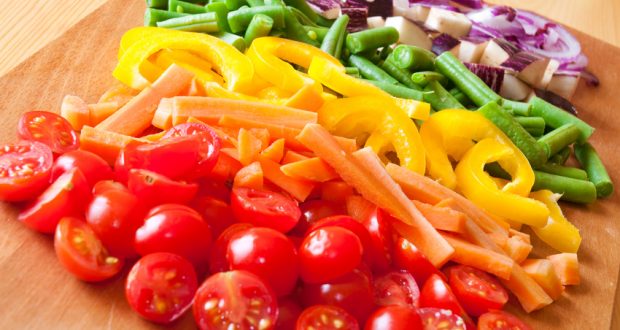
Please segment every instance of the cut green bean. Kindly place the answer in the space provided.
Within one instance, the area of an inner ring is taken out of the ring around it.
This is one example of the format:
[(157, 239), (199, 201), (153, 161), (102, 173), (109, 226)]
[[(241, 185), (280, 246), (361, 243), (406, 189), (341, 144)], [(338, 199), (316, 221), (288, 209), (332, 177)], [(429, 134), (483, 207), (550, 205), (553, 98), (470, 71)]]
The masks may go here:
[(309, 44), (316, 47), (320, 46), (319, 42), (309, 37), (306, 31), (301, 23), (297, 19), (289, 8), (284, 8), (283, 12), (285, 25), (284, 28), (287, 37), (291, 39)]
[(536, 128), (541, 129), (544, 131), (545, 126), (545, 122), (543, 118), (541, 117), (526, 117), (514, 116), (515, 120), (522, 126), (525, 128)]
[(150, 8), (165, 10), (167, 10), (168, 6), (168, 0), (146, 0), (147, 7)]
[(471, 104), (471, 100), (461, 91), (457, 88), (455, 87), (449, 90), (449, 91), (453, 96), (460, 103), (464, 105), (468, 105)]
[(551, 163), (544, 164), (539, 170), (542, 172), (581, 180), (588, 180), (587, 172), (581, 169), (575, 167), (571, 167), (559, 165)]
[(561, 200), (578, 203), (588, 204), (596, 200), (597, 196), (597, 191), (594, 184), (589, 181), (576, 179), (547, 173), (539, 171), (534, 171), (535, 175), (535, 181), (532, 190), (539, 190), (546, 189), (562, 195)]
[[(156, 22), (158, 27), (187, 31), (200, 32), (218, 32), (219, 28), (217, 24), (217, 18), (216, 13), (210, 12), (208, 13), (196, 14), (174, 18), (160, 22)], [(205, 29), (199, 27), (204, 24)]]
[(261, 14), (256, 14), (252, 19), (245, 33), (244, 38), (245, 44), (248, 48), (254, 39), (261, 37), (268, 36), (273, 26), (273, 20), (271, 17)]
[(214, 22), (205, 22), (193, 24), (177, 26), (169, 27), (167, 29), (190, 32), (209, 33), (216, 33), (220, 31), (217, 22), (213, 21)]
[(203, 6), (188, 2), (184, 1), (176, 0), (169, 0), (168, 7), (168, 11), (175, 12), (191, 14), (198, 14), (206, 12), (206, 8)]
[(373, 63), (379, 63), (381, 59), (380, 58), (380, 54), (378, 50), (376, 49), (372, 49), (374, 50), (370, 50), (356, 54), (367, 59)]
[(424, 97), (425, 93), (421, 91), (405, 87), (405, 86), (396, 85), (380, 81), (370, 80), (364, 80), (372, 84), (393, 96), (396, 97), (421, 101), (424, 101)]
[(356, 67), (345, 67), (345, 73), (351, 75), (360, 75), (360, 72), (358, 68)]
[(298, 9), (292, 6), (287, 6), (289, 9), (294, 15), (301, 24), (306, 25), (318, 27), (319, 25), (315, 23), (315, 21), (311, 19)]
[(547, 154), (542, 146), (517, 122), (515, 118), (502, 109), (496, 102), (491, 102), (479, 108), (478, 113), (479, 113), (492, 122), (506, 134), (517, 147), (521, 150), (528, 160), (533, 168), (538, 168), (547, 162)]
[(303, 27), (309, 37), (320, 42), (322, 42), (325, 38), (329, 29), (324, 27), (317, 27), (304, 25)]
[(239, 9), (248, 4), (247, 3), (245, 0), (224, 0), (224, 2), (226, 5), (228, 10), (230, 11), (234, 11)]
[(538, 97), (533, 97), (530, 102), (532, 106), (531, 116), (539, 116), (544, 118), (547, 125), (553, 128), (558, 128), (568, 123), (574, 124), (581, 131), (579, 142), (584, 142), (591, 136), (594, 131), (594, 128), (575, 116)]
[(238, 33), (246, 30), (254, 16), (260, 14), (266, 15), (273, 19), (273, 28), (284, 28), (285, 24), (285, 8), (277, 6), (262, 6), (260, 7), (246, 7), (227, 13), (228, 21), (230, 28), (233, 33)]
[(490, 102), (501, 104), (502, 98), (490, 88), (477, 76), (465, 67), (463, 63), (450, 52), (445, 52), (436, 58), (435, 63), (437, 70), (448, 78), (478, 106), (482, 106)]
[(567, 161), (571, 154), (571, 148), (567, 146), (551, 157), (548, 161), (550, 163), (558, 165), (564, 165)]
[(264, 0), (246, 0), (249, 6), (252, 7), (264, 6), (265, 4)]
[(411, 79), (411, 74), (406, 70), (397, 67), (389, 58), (384, 61), (380, 61), (379, 65), (382, 69), (393, 77), (406, 87), (418, 90), (422, 90), (422, 88), (416, 84)]
[(512, 180), (511, 175), (502, 168), (499, 163), (495, 162), (491, 163), (489, 163), (485, 165), (485, 171), (491, 176), (496, 178), (500, 178), (506, 180)]
[(188, 14), (173, 12), (157, 9), (149, 8), (145, 11), (144, 22), (144, 26), (157, 26), (157, 23), (163, 21), (171, 19), (181, 17), (189, 15)]
[(424, 94), (424, 101), (430, 104), (432, 108), (438, 111), (445, 109), (464, 109), (466, 108), (453, 97), (439, 82), (435, 81), (431, 81), (424, 89), (424, 91), (429, 92)]
[(371, 80), (380, 81), (396, 85), (400, 83), (387, 73), (373, 63), (369, 60), (361, 56), (357, 55), (351, 55), (348, 60), (349, 64), (358, 68), (362, 76), (367, 79)]
[(425, 49), (416, 46), (404, 45), (398, 45), (390, 55), (389, 58), (396, 66), (402, 69), (411, 71), (434, 70), (435, 68), (435, 55), (431, 52)]
[(307, 17), (311, 22), (316, 23), (319, 17), (319, 15), (308, 5), (307, 1), (303, 0), (284, 0), (285, 4), (289, 6), (293, 7), (303, 13), (305, 17)]
[(239, 51), (244, 52), (246, 47), (245, 41), (244, 41), (243, 37), (239, 36), (238, 35), (226, 32), (219, 32), (213, 35), (238, 49)]
[(588, 174), (589, 180), (595, 185), (598, 197), (604, 198), (609, 196), (613, 193), (614, 189), (613, 183), (603, 163), (595, 149), (588, 142), (581, 145), (577, 144), (574, 146), (576, 158)]
[(503, 99), (502, 107), (515, 115), (522, 116), (530, 116), (531, 110), (531, 104), (523, 102), (514, 101), (505, 99)]
[(379, 48), (388, 46), (399, 41), (399, 31), (392, 27), (379, 27), (377, 28), (369, 29), (349, 34), (346, 38), (346, 47), (351, 53), (356, 54), (370, 50), (375, 50)]
[(327, 27), (329, 28), (334, 23), (335, 19), (328, 19), (320, 15), (319, 15), (316, 22), (319, 26)]
[(447, 82), (446, 77), (441, 74), (437, 72), (431, 71), (420, 71), (412, 74), (411, 78), (413, 82), (423, 87), (427, 85), (432, 81), (436, 81), (440, 83), (445, 86)]
[(335, 57), (336, 57), (336, 50), (343, 41), (344, 37), (343, 37), (346, 33), (346, 28), (348, 24), (349, 20), (349, 16), (345, 14), (339, 17), (329, 29), (322, 42), (320, 48), (327, 53)]
[(227, 16), (229, 11), (225, 3), (223, 2), (213, 2), (208, 4), (205, 8), (206, 8), (207, 12), (213, 12), (217, 16), (217, 20), (219, 27), (219, 31), (231, 32), (230, 27), (228, 24), (228, 20)]
[(572, 144), (578, 139), (580, 135), (580, 131), (574, 124), (568, 123), (546, 134), (539, 139), (538, 138), (538, 143), (543, 146), (543, 147), (547, 153), (547, 157), (550, 157), (558, 152), (565, 147)]
[(393, 52), (393, 48), (390, 46), (385, 46), (387, 47), (383, 47), (380, 52), (380, 58), (383, 60), (387, 59), (388, 56)]

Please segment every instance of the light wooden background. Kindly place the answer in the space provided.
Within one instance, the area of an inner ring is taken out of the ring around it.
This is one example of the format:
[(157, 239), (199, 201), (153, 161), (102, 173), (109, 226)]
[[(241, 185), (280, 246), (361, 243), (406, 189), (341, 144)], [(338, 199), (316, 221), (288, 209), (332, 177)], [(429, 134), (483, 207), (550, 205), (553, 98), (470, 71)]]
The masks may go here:
[[(0, 75), (5, 73), (57, 37), (81, 19), (103, 4), (106, 0), (28, 0), (10, 1), (4, 0), (2, 5), (3, 9), (0, 13)], [(535, 11), (615, 45), (620, 47), (620, 20), (616, 19), (620, 14), (620, 0), (494, 0), (493, 2), (511, 5)], [(141, 0), (126, 0), (130, 1), (143, 1)]]

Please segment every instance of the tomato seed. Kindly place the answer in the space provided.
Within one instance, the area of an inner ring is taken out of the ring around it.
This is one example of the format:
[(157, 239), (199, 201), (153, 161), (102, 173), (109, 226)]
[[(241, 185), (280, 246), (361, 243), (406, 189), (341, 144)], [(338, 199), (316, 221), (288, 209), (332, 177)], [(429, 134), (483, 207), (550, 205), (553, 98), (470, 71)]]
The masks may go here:
[(115, 264), (119, 262), (119, 259), (115, 257), (109, 256), (105, 258), (105, 263), (110, 265)]
[(259, 321), (259, 329), (261, 330), (265, 330), (271, 327), (271, 323), (272, 324), (270, 320), (264, 318)]

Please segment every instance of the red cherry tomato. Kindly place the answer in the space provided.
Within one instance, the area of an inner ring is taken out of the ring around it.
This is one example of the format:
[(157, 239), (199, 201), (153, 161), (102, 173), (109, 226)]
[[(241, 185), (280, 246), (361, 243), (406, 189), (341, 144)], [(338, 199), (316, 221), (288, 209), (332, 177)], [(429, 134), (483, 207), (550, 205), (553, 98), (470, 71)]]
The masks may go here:
[(450, 310), (455, 314), (461, 317), (465, 322), (468, 329), (475, 329), (471, 320), (464, 310), (449, 286), (439, 275), (433, 274), (428, 279), (422, 288), (419, 301), (420, 307), (430, 307)]
[(127, 187), (126, 187), (122, 184), (121, 183), (110, 180), (105, 180), (97, 182), (93, 187), (92, 190), (92, 194), (94, 195), (98, 195), (102, 194), (107, 191), (111, 190), (115, 190), (128, 191)]
[(39, 142), (21, 141), (23, 142), (5, 144), (0, 147), (0, 200), (7, 201), (23, 201), (35, 198), (49, 185), (49, 181), (53, 160), (53, 156), (51, 150), (45, 145)]
[(228, 247), (229, 243), (232, 238), (236, 234), (245, 230), (254, 227), (250, 224), (246, 223), (237, 223), (232, 225), (222, 232), (215, 241), (211, 250), (211, 254), (209, 264), (209, 269), (211, 273), (224, 272), (230, 270), (228, 261), (227, 256)]
[(105, 280), (114, 276), (120, 271), (123, 265), (123, 261), (110, 255), (105, 248), (92, 229), (82, 220), (71, 217), (66, 217), (61, 220), (56, 228), (54, 243), (56, 254), (61, 264), (71, 273), (83, 281), (94, 282)]
[(370, 235), (364, 226), (358, 221), (347, 215), (338, 215), (334, 216), (330, 216), (316, 221), (311, 224), (306, 232), (306, 235), (315, 230), (324, 227), (332, 226), (341, 227), (349, 230), (356, 234), (360, 240), (363, 248), (363, 256), (365, 261), (369, 263), (372, 262), (372, 256), (370, 252), (372, 248), (371, 239)]
[(145, 202), (145, 205), (151, 206), (155, 206), (169, 203), (186, 204), (194, 198), (198, 190), (198, 185), (194, 183), (188, 183), (175, 181), (157, 173), (143, 169), (130, 169), (127, 186), (130, 191), (135, 194), (138, 199)]
[(154, 253), (143, 257), (133, 266), (127, 277), (125, 293), (130, 306), (143, 317), (151, 321), (165, 324), (174, 321), (184, 314), (190, 307), (197, 288), (197, 276), (190, 262), (177, 255), (169, 253)]
[(222, 200), (209, 196), (198, 196), (190, 204), (191, 207), (198, 212), (209, 225), (212, 231), (213, 237), (217, 237), (227, 228), (236, 222), (232, 209), (227, 203)]
[(421, 317), (417, 313), (416, 309), (403, 306), (394, 305), (390, 306), (385, 306), (378, 309), (371, 315), (366, 323), (364, 330), (423, 330), (424, 328)]
[(185, 123), (174, 126), (161, 138), (166, 139), (181, 136), (195, 135), (200, 137), (200, 145), (198, 165), (194, 172), (190, 177), (193, 178), (201, 177), (209, 174), (214, 167), (218, 159), (221, 146), (221, 142), (216, 132), (210, 127), (204, 124), (198, 123)]
[(290, 231), (296, 224), (299, 219), (301, 212), (296, 202), (292, 199), (282, 194), (265, 190), (260, 190), (242, 187), (238, 187), (232, 189), (231, 202), (231, 206), (234, 214), (238, 221), (250, 223), (256, 226), (272, 228), (283, 233)]
[(345, 228), (331, 226), (317, 229), (305, 237), (299, 251), (301, 271), (301, 277), (305, 283), (324, 283), (344, 275), (350, 272), (360, 264), (363, 250), (360, 240), (357, 235)]
[(335, 306), (325, 305), (316, 305), (305, 309), (298, 318), (296, 326), (296, 330), (302, 330), (317, 329), (326, 330), (330, 329), (347, 330), (360, 330), (359, 325), (355, 318), (342, 309)]
[(278, 304), (278, 318), (275, 326), (275, 330), (295, 330), (296, 322), (302, 312), (301, 308), (295, 299), (291, 297), (287, 297), (279, 299)]
[(417, 311), (422, 320), (425, 330), (466, 330), (467, 328), (465, 323), (461, 317), (455, 314), (451, 311), (446, 309), (434, 308), (421, 308), (417, 310)]
[(168, 204), (154, 209), (150, 211), (143, 224), (135, 233), (135, 247), (137, 252), (143, 256), (151, 253), (162, 252), (167, 252), (176, 254), (188, 260), (199, 270), (204, 270), (206, 269), (212, 243), (212, 238), (210, 229), (208, 225), (194, 210), (183, 205), (172, 204)]
[(228, 244), (227, 257), (230, 269), (235, 270), (244, 270), (249, 271), (257, 275), (267, 282), (274, 291), (277, 296), (284, 296), (290, 294), (295, 287), (299, 276), (298, 266), (299, 262), (296, 249), (292, 242), (283, 234), (270, 228), (265, 228), (264, 227), (247, 229), (234, 235)]
[(99, 181), (112, 179), (114, 175), (111, 167), (106, 161), (96, 154), (82, 150), (74, 150), (60, 155), (56, 160), (52, 169), (52, 180), (54, 180), (64, 173), (67, 172), (73, 168), (78, 168), (84, 175), (90, 187), (92, 187)]
[(488, 274), (472, 267), (459, 265), (452, 267), (448, 270), (450, 286), (458, 300), (469, 315), (477, 317), (491, 310), (501, 310), (507, 302), (509, 297), (507, 292), (497, 280)]
[(316, 221), (327, 217), (339, 215), (345, 215), (347, 214), (345, 205), (341, 203), (336, 203), (331, 201), (319, 200), (311, 200), (298, 204), (301, 212), (301, 216), (297, 224), (291, 232), (298, 235), (305, 235), (308, 231), (309, 226)]
[(300, 293), (300, 297), (303, 305), (307, 307), (318, 304), (335, 305), (345, 310), (358, 320), (362, 324), (375, 307), (373, 290), (370, 275), (361, 269), (355, 269), (354, 271), (341, 277), (326, 283), (316, 284), (304, 284)]
[(94, 196), (86, 211), (86, 220), (110, 252), (114, 255), (121, 257), (132, 257), (137, 255), (134, 245), (134, 238), (136, 230), (144, 223), (144, 217), (146, 210), (140, 203), (135, 195), (126, 190), (114, 189), (110, 189)]
[(82, 217), (85, 207), (90, 199), (91, 195), (87, 182), (80, 170), (76, 168), (62, 175), (55, 181), (35, 200), (19, 213), (18, 219), (29, 227), (43, 233), (50, 234), (54, 232), (59, 221), (64, 217), (69, 216)]
[(375, 279), (374, 285), (376, 301), (377, 305), (384, 306), (396, 305), (414, 308), (418, 308), (419, 302), (420, 292), (415, 280), (412, 275), (405, 271), (393, 271)]
[(484, 314), (479, 317), (478, 322), (478, 330), (530, 330), (531, 328), (526, 324), (515, 316), (509, 313), (502, 311), (496, 310)]
[(44, 111), (31, 111), (23, 114), (18, 123), (18, 135), (21, 139), (26, 140), (37, 141), (47, 145), (56, 154), (61, 154), (79, 148), (79, 140), (76, 133), (72, 128), (70, 124), (67, 120), (55, 113)]
[(200, 329), (206, 330), (249, 329), (270, 329), (276, 324), (278, 311), (276, 296), (266, 283), (257, 276), (249, 272), (238, 270), (234, 271), (217, 273), (208, 278), (200, 287), (195, 297), (193, 310), (195, 319)]
[(227, 185), (226, 181), (222, 181), (209, 178), (198, 179), (197, 183), (199, 184), (199, 190), (196, 198), (207, 196), (212, 197), (223, 201), (230, 204), (231, 190)]
[(405, 270), (412, 274), (419, 286), (422, 286), (432, 274), (443, 276), (443, 274), (439, 272), (421, 252), (415, 245), (404, 238), (400, 237), (395, 242), (393, 251), (394, 259), (394, 265), (399, 269)]
[(391, 261), (391, 257), (390, 252), (392, 244), (391, 231), (387, 217), (389, 216), (380, 209), (375, 207), (373, 211), (368, 214), (363, 220), (362, 223), (369, 232), (371, 240), (371, 248), (369, 252), (372, 261), (370, 265), (375, 272), (385, 272), (390, 269)]

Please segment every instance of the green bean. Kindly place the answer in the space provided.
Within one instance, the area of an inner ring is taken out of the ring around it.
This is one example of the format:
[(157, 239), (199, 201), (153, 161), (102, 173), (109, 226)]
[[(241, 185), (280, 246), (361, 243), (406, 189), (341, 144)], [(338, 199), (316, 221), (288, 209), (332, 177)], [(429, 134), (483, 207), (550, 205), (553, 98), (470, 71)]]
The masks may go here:
[(228, 10), (230, 11), (234, 11), (239, 9), (247, 4), (245, 0), (224, 0), (224, 2), (226, 5)]
[(169, 19), (187, 16), (187, 14), (167, 11), (157, 9), (149, 8), (145, 11), (144, 22), (144, 26), (157, 26), (158, 22), (164, 21)]
[(308, 19), (313, 23), (316, 23), (318, 19), (319, 15), (311, 8), (305, 0), (284, 0), (285, 3), (289, 6), (293, 7), (300, 12)]
[(189, 2), (177, 0), (169, 0), (168, 6), (168, 10), (172, 12), (186, 13), (191, 14), (198, 14), (207, 12), (204, 6), (194, 4)]
[[(328, 31), (328, 28), (322, 27), (317, 27), (305, 25), (303, 27), (305, 30), (307, 35), (311, 38), (320, 42), (322, 42), (325, 38)], [(312, 36), (314, 35), (315, 37)]]
[(435, 81), (431, 81), (423, 90), (430, 93), (424, 93), (424, 101), (431, 104), (432, 108), (438, 111), (445, 109), (465, 109), (465, 107), (454, 98), (439, 82)]
[(498, 95), (490, 88), (477, 76), (466, 68), (465, 65), (450, 52), (445, 52), (436, 58), (435, 63), (437, 70), (448, 78), (478, 106), (482, 106), (490, 102), (494, 102), (498, 104), (502, 103), (502, 98)]
[(334, 23), (335, 19), (328, 19), (320, 15), (319, 14), (317, 21), (316, 19), (316, 24), (318, 24), (320, 26), (327, 27), (329, 28)]
[(389, 58), (379, 63), (379, 65), (382, 69), (393, 77), (397, 80), (402, 84), (410, 88), (417, 90), (422, 90), (422, 88), (416, 84), (411, 79), (411, 75), (409, 72), (394, 65), (392, 61), (390, 61)]
[(351, 75), (360, 75), (360, 70), (356, 67), (345, 67), (345, 73)]
[(413, 82), (423, 87), (427, 85), (432, 81), (436, 81), (440, 83), (445, 86), (447, 82), (446, 77), (439, 73), (432, 71), (420, 71), (412, 74), (411, 78)]
[(217, 23), (217, 17), (215, 13), (210, 12), (206, 13), (190, 15), (174, 18), (159, 22), (157, 22), (157, 27), (170, 28), (177, 27), (202, 23), (209, 22)]
[(354, 54), (387, 46), (397, 42), (399, 38), (399, 31), (392, 27), (380, 27), (378, 28), (369, 29), (349, 34), (346, 38), (346, 47)]
[(435, 69), (435, 55), (431, 52), (425, 49), (416, 46), (404, 45), (398, 45), (393, 51), (389, 58), (399, 68), (411, 71), (427, 71)]
[(521, 150), (528, 160), (533, 168), (538, 168), (547, 162), (547, 154), (542, 146), (517, 122), (515, 118), (502, 109), (496, 102), (491, 102), (479, 108), (478, 113), (479, 113), (492, 122), (506, 134), (517, 147)]
[(544, 164), (539, 170), (546, 173), (567, 177), (582, 180), (588, 180), (587, 172), (581, 169), (575, 167), (571, 167), (559, 165), (551, 163)]
[(228, 13), (228, 22), (232, 32), (237, 33), (241, 32), (247, 29), (253, 17), (258, 14), (262, 14), (270, 17), (274, 20), (273, 28), (284, 28), (285, 24), (285, 8), (277, 6), (260, 6), (262, 7), (242, 8)]
[(302, 12), (298, 9), (292, 6), (287, 6), (287, 7), (293, 14), (301, 24), (305, 25), (318, 27), (318, 26), (314, 21), (309, 18)]
[(460, 103), (464, 105), (468, 105), (471, 104), (471, 100), (461, 91), (456, 87), (453, 88), (449, 90), (449, 91), (452, 96)]
[(485, 165), (485, 171), (487, 172), (493, 177), (499, 178), (507, 180), (512, 180), (511, 175), (502, 168), (499, 163), (495, 162), (491, 163), (489, 163)]
[(268, 36), (271, 31), (274, 22), (272, 18), (268, 16), (261, 14), (256, 14), (252, 19), (246, 31), (244, 37), (245, 44), (248, 48), (254, 39), (261, 37)]
[(166, 27), (168, 29), (182, 31), (191, 32), (210, 33), (214, 33), (219, 32), (219, 27), (216, 21), (210, 22), (202, 22), (193, 24), (176, 26)]
[(272, 29), (272, 30), (269, 35), (275, 37), (284, 37), (286, 32), (281, 29)]
[(591, 136), (595, 129), (580, 119), (565, 111), (538, 97), (533, 97), (530, 101), (532, 108), (531, 114), (534, 116), (539, 116), (544, 118), (547, 125), (553, 128), (558, 128), (565, 124), (570, 123), (574, 124), (581, 131), (579, 142), (583, 143)]
[(543, 147), (547, 153), (547, 157), (550, 157), (565, 147), (572, 144), (578, 139), (580, 135), (580, 131), (574, 124), (568, 123), (546, 134), (539, 139), (538, 138), (538, 143), (543, 146)]
[(392, 96), (407, 99), (411, 99), (421, 101), (423, 101), (425, 93), (421, 91), (394, 84), (388, 83), (382, 81), (368, 80), (364, 80), (367, 82), (372, 84), (386, 92)]
[(289, 8), (284, 8), (284, 30), (287, 37), (291, 39), (309, 44), (316, 47), (320, 46), (319, 42), (309, 37), (306, 31), (301, 23), (297, 19)]
[(329, 29), (323, 40), (321, 44), (321, 49), (331, 55), (336, 57), (336, 50), (343, 41), (343, 40), (349, 20), (349, 16), (345, 14), (339, 17)]
[(598, 197), (604, 198), (609, 196), (613, 193), (614, 189), (613, 183), (603, 163), (595, 149), (588, 142), (583, 144), (576, 144), (574, 148), (575, 150), (575, 156), (587, 173), (590, 181), (595, 185)]
[(514, 116), (515, 120), (522, 126), (525, 128), (534, 128), (541, 129), (544, 131), (545, 126), (545, 122), (543, 118), (541, 117), (528, 117)]
[(578, 203), (582, 203), (586, 204), (595, 201), (597, 197), (597, 191), (594, 184), (589, 181), (576, 179), (563, 176), (555, 175), (539, 171), (534, 171), (535, 175), (535, 181), (532, 190), (538, 190), (547, 189), (559, 194), (562, 194), (561, 200)]
[(226, 32), (219, 32), (215, 34), (212, 34), (215, 36), (238, 49), (239, 51), (244, 52), (246, 47), (245, 41), (244, 41), (243, 37), (239, 36), (238, 35)]
[(168, 8), (168, 0), (146, 0), (147, 7), (150, 8), (165, 10)]
[(523, 102), (514, 101), (505, 99), (503, 99), (502, 107), (515, 115), (524, 116), (530, 116), (531, 110), (531, 104)]
[(206, 8), (207, 12), (212, 12), (216, 14), (219, 27), (219, 31), (231, 32), (227, 17), (229, 10), (224, 2), (212, 2), (208, 4), (207, 3)]
[(265, 4), (264, 0), (246, 0), (249, 6), (252, 7), (264, 6)]
[(393, 52), (393, 48), (390, 46), (386, 46), (382, 48), (380, 52), (380, 58), (383, 60), (387, 59), (388, 56)]
[(558, 165), (564, 165), (567, 161), (571, 154), (571, 147), (567, 146), (551, 157), (548, 161), (550, 163)]
[(380, 81), (397, 85), (400, 83), (387, 73), (373, 63), (369, 60), (361, 56), (357, 55), (351, 55), (348, 60), (349, 64), (358, 68), (362, 76), (367, 79), (371, 80)]
[(373, 63), (379, 63), (381, 59), (380, 58), (379, 51), (376, 49), (372, 49), (362, 52), (361, 52), (356, 55), (359, 55), (367, 59)]

